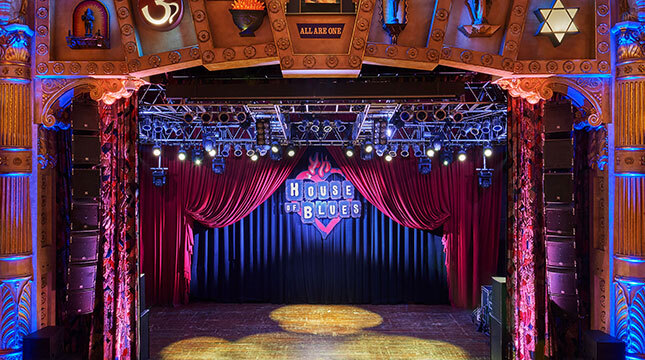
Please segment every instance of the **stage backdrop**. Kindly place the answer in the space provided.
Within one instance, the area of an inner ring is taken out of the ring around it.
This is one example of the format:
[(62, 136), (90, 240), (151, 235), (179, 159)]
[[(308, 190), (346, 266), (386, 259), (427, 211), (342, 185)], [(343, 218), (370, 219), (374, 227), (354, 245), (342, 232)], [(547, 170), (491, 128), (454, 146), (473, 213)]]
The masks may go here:
[(366, 201), (340, 171), (325, 148), (311, 148), (305, 153), (284, 184), (267, 200), (247, 216), (236, 223), (223, 228), (210, 228), (195, 224), (190, 291), (191, 298), (228, 302), (324, 303), (414, 303), (443, 304), (449, 302), (446, 270), (441, 228), (432, 232), (407, 228), (395, 222)]

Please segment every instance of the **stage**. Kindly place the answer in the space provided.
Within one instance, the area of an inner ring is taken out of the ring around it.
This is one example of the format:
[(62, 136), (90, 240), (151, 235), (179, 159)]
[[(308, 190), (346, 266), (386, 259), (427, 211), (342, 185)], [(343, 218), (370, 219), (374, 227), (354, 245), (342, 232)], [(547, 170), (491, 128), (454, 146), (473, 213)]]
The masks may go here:
[(150, 324), (150, 350), (152, 359), (422, 359), (489, 359), (488, 337), (476, 331), (470, 319), (470, 311), (445, 306), (411, 305), (294, 305), (195, 303), (175, 308), (157, 307), (152, 309)]

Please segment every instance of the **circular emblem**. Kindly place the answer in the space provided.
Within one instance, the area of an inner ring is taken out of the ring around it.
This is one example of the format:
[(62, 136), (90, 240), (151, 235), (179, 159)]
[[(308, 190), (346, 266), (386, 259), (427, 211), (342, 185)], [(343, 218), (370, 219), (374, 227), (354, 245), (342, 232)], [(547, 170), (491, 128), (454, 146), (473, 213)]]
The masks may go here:
[(135, 4), (134, 6), (138, 16), (142, 21), (145, 24), (152, 29), (160, 31), (167, 31), (173, 29), (181, 22), (183, 15), (183, 2), (180, 0), (135, 0)]
[(89, 74), (96, 74), (98, 70), (98, 66), (96, 63), (92, 62), (91, 62), (87, 64), (86, 69)]
[(107, 74), (111, 74), (113, 73), (115, 69), (115, 65), (113, 63), (109, 62), (107, 62), (102, 65), (103, 72)]
[(335, 68), (338, 64), (339, 61), (337, 57), (338, 56), (330, 55), (326, 57), (326, 65), (330, 68)]
[(307, 68), (312, 68), (314, 67), (316, 63), (316, 59), (314, 56), (308, 55), (304, 57), (303, 61), (303, 65)]
[(549, 61), (548, 63), (547, 61), (546, 68), (547, 72), (551, 73), (555, 73), (558, 69), (558, 64), (554, 61)]
[(472, 59), (472, 54), (471, 52), (466, 50), (467, 51), (463, 51), (460, 55), (460, 59), (465, 63), (471, 63)]
[(294, 59), (289, 56), (286, 56), (281, 59), (281, 64), (284, 69), (288, 69), (292, 67), (294, 63)]
[(63, 64), (59, 62), (58, 62), (53, 65), (53, 72), (57, 74), (61, 74), (64, 72), (65, 68)]
[(244, 48), (243, 52), (246, 58), (253, 58), (256, 54), (256, 50), (254, 46), (248, 46)]
[(386, 49), (386, 53), (388, 57), (394, 57), (398, 54), (398, 50), (396, 46), (388, 46)]
[(563, 69), (566, 73), (570, 73), (574, 71), (575, 69), (575, 64), (571, 61), (566, 61), (563, 65)]
[(360, 57), (355, 55), (351, 55), (349, 61), (349, 65), (353, 68), (357, 68), (361, 65), (362, 61)]
[(540, 63), (537, 62), (537, 61), (533, 61), (529, 63), (529, 71), (532, 73), (536, 73), (540, 71), (541, 67)]
[(73, 62), (72, 64), (71, 62), (69, 69), (70, 67), (70, 72), (73, 74), (78, 74), (81, 70), (81, 65), (77, 62)]
[(431, 49), (427, 51), (426, 56), (427, 57), (429, 61), (435, 62), (439, 60), (439, 53), (438, 51), (434, 49)]
[(418, 55), (418, 50), (416, 48), (412, 47), (408, 49), (406, 53), (408, 56), (408, 57), (413, 59), (417, 57)]
[(493, 62), (493, 58), (492, 55), (488, 54), (485, 54), (481, 56), (481, 63), (486, 66), (490, 66)]

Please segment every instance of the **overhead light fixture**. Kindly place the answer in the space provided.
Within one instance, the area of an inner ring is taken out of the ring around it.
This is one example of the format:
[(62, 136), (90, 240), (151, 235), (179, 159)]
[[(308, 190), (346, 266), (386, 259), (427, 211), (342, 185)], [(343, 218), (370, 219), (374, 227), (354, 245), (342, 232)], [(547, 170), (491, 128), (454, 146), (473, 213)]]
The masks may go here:
[(384, 156), (386, 157), (384, 157), (387, 162), (391, 162), (393, 159), (393, 158), (389, 153)]
[(271, 147), (271, 152), (276, 154), (280, 152), (281, 147), (278, 141), (273, 141)]
[(178, 158), (180, 161), (184, 161), (186, 159), (187, 155), (187, 153), (185, 149), (181, 148), (180, 149), (178, 152)]
[[(412, 118), (412, 114), (411, 112), (406, 110), (407, 111), (402, 111), (399, 116), (399, 119), (404, 122), (407, 122), (411, 120)], [(401, 127), (405, 124), (401, 124), (400, 128)], [(399, 127), (398, 124), (397, 127)]]
[(329, 120), (324, 120), (323, 125), (323, 132), (328, 133), (332, 131), (332, 129), (333, 129)]
[(403, 157), (408, 157), (410, 154), (409, 149), (409, 145), (405, 144), (401, 146), (400, 156), (401, 155)]
[(424, 110), (419, 110), (415, 112), (415, 117), (417, 121), (421, 122), (425, 122), (428, 118), (428, 113)]
[(225, 112), (221, 112), (220, 114), (219, 112), (218, 118), (219, 122), (220, 122), (224, 123), (229, 121), (230, 120), (230, 116), (229, 113)]
[(467, 156), (466, 152), (464, 148), (461, 148), (458, 152), (458, 160), (461, 162), (465, 161), (467, 157)]
[(217, 150), (214, 148), (209, 151), (208, 152), (209, 156), (211, 157), (215, 157), (217, 154)]
[(493, 152), (492, 147), (489, 145), (485, 145), (483, 151), (484, 156), (488, 157), (492, 156)]
[(418, 144), (414, 144), (412, 145), (414, 156), (418, 158), (419, 158), (423, 156), (423, 150), (422, 150), (420, 145)]
[(347, 146), (345, 149), (345, 155), (348, 157), (353, 157), (354, 153), (354, 148), (351, 146)]
[(201, 116), (202, 125), (203, 124), (207, 125), (211, 123), (212, 117), (210, 113), (209, 113), (203, 113)]
[(372, 142), (368, 140), (368, 141), (365, 142), (363, 146), (363, 150), (367, 153), (372, 153), (374, 149)]
[(442, 145), (441, 141), (437, 139), (433, 143), (433, 147), (434, 151), (440, 151), (442, 147)]
[(259, 155), (256, 153), (252, 154), (252, 156), (251, 154), (250, 159), (255, 162), (256, 161), (259, 159)]
[(435, 153), (434, 149), (431, 147), (426, 147), (426, 151), (425, 153), (427, 157), (434, 157)]
[(157, 157), (161, 156), (162, 150), (160, 145), (154, 145), (152, 149), (152, 152), (155, 157)]
[(291, 145), (287, 147), (286, 153), (288, 157), (293, 158), (296, 154), (296, 149), (292, 146)]
[(167, 169), (165, 168), (151, 168), (152, 172), (153, 184), (155, 186), (160, 187), (166, 184), (167, 174)]
[(484, 188), (489, 188), (492, 184), (492, 170), (483, 168), (485, 169), (478, 169), (478, 181), (480, 186)]
[(189, 124), (192, 123), (193, 119), (193, 118), (192, 114), (188, 113), (187, 112), (184, 116), (184, 121)]
[(453, 154), (451, 150), (446, 148), (446, 149), (443, 150), (440, 157), (441, 163), (445, 166), (447, 166), (451, 164), (453, 160)]
[(221, 150), (221, 156), (225, 158), (229, 156), (230, 152), (231, 145), (229, 144), (224, 144), (224, 145)]
[(419, 174), (425, 175), (429, 174), (431, 171), (431, 160), (428, 158), (419, 157), (418, 162)]
[(436, 111), (435, 110), (434, 115), (435, 119), (439, 121), (443, 121), (446, 118), (447, 114), (445, 110), (441, 109), (440, 109)]
[(192, 155), (193, 163), (198, 166), (199, 166), (202, 164), (203, 160), (203, 151), (200, 149), (195, 149), (192, 151)]
[(240, 144), (236, 144), (235, 146), (234, 144), (234, 150), (233, 152), (234, 156), (238, 157), (242, 156), (243, 152), (242, 150), (242, 146)]
[(220, 157), (218, 157), (213, 159), (212, 164), (212, 169), (215, 174), (223, 174), (225, 170), (225, 162), (224, 158)]
[(256, 151), (252, 146), (249, 145), (246, 145), (246, 155), (250, 157), (258, 153)]

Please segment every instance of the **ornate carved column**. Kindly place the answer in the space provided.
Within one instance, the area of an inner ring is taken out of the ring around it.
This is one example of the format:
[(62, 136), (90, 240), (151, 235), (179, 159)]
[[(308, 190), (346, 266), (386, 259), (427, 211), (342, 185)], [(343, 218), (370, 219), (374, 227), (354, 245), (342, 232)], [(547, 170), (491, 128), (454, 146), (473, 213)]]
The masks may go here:
[(638, 22), (626, 21), (616, 24), (613, 31), (616, 37), (617, 49), (616, 53), (617, 59), (615, 84), (614, 133), (613, 139), (614, 147), (614, 218), (613, 265), (614, 269), (613, 284), (615, 306), (613, 310), (615, 335), (627, 343), (627, 352), (638, 357), (645, 357), (645, 193), (645, 57), (642, 50), (642, 36), (645, 32), (645, 26)]
[(0, 1), (2, 8), (0, 12), (0, 305), (0, 359), (21, 358), (22, 337), (31, 331), (32, 247), (30, 185), (30, 177), (32, 170), (32, 140), (30, 45), (33, 32), (28, 26), (24, 25), (24, 12), (26, 8), (26, 2), (16, 1)]

